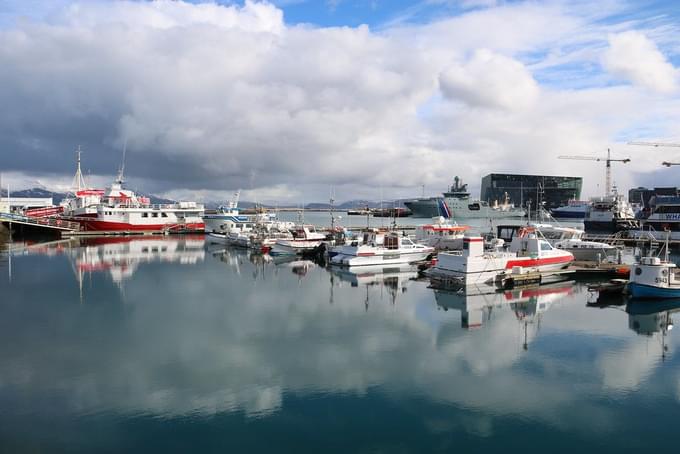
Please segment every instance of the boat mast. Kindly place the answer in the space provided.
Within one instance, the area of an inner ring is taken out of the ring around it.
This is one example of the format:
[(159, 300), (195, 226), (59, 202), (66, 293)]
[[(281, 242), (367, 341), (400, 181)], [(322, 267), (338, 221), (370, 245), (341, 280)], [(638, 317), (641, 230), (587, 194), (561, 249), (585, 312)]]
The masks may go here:
[(80, 144), (76, 150), (77, 164), (77, 168), (71, 185), (71, 189), (76, 193), (80, 191), (86, 187), (83, 175), (81, 169), (81, 154), (82, 152)]
[(329, 197), (331, 224), (331, 230), (334, 231), (335, 227), (334, 206), (333, 188), (331, 186), (330, 191), (330, 199)]

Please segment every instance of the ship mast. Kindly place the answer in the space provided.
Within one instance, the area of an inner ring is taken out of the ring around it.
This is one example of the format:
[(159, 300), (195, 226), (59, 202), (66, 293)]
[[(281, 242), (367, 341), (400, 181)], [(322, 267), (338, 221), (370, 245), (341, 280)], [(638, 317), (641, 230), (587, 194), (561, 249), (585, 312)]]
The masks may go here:
[(74, 191), (74, 192), (78, 192), (86, 188), (86, 185), (82, 174), (81, 167), (81, 155), (82, 151), (80, 145), (79, 145), (76, 151), (77, 163), (77, 168), (72, 182), (71, 187)]

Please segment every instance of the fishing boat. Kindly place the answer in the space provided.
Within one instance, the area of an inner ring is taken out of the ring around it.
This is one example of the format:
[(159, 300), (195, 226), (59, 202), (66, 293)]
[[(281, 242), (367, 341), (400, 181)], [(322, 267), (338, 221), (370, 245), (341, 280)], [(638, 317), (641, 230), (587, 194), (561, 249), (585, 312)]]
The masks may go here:
[(408, 264), (423, 260), (434, 252), (435, 248), (416, 243), (399, 232), (370, 229), (363, 232), (361, 244), (350, 244), (333, 248), (333, 254), (330, 261), (333, 265), (356, 266)]
[(585, 218), (591, 204), (591, 201), (569, 200), (567, 205), (566, 205), (551, 209), (551, 213), (554, 218), (558, 219), (581, 220)]
[[(105, 191), (86, 189), (76, 192), (76, 198), (66, 202), (61, 216), (67, 220), (78, 222), (82, 230), (91, 231), (140, 232), (149, 231), (177, 232), (198, 231), (203, 231), (205, 226), (203, 219), (204, 209), (202, 205), (195, 202), (180, 202), (168, 204), (151, 204), (150, 199), (123, 188), (125, 153), (124, 149), (123, 162), (116, 178), (109, 188)], [(80, 187), (82, 176), (80, 169), (80, 153), (78, 153), (78, 165), (76, 175), (77, 183)]]
[(680, 298), (680, 271), (678, 270), (677, 265), (669, 260), (668, 236), (665, 247), (666, 254), (663, 260), (659, 257), (650, 256), (641, 258), (639, 263), (631, 267), (628, 286), (628, 292), (634, 298)]
[(616, 246), (601, 242), (584, 240), (583, 238), (585, 231), (576, 228), (557, 226), (551, 224), (539, 223), (532, 223), (530, 226), (537, 229), (548, 242), (556, 248), (570, 252), (576, 261), (602, 261), (616, 257), (619, 250)]
[(181, 202), (169, 204), (151, 204), (149, 198), (140, 196), (122, 187), (123, 181), (121, 175), (103, 195), (100, 203), (96, 205), (96, 214), (89, 216), (79, 216), (70, 218), (79, 223), (85, 231), (121, 231), (125, 232), (142, 231), (203, 231), (205, 225), (202, 218), (204, 211), (203, 206), (194, 202)]
[(434, 279), (447, 279), (456, 280), (465, 285), (473, 285), (495, 281), (501, 274), (514, 273), (547, 273), (557, 271), (565, 268), (574, 260), (574, 256), (569, 252), (555, 248), (533, 227), (525, 227), (512, 240), (507, 250), (501, 249), (502, 240), (499, 240), (497, 249), (488, 251), (484, 249), (484, 239), (479, 236), (467, 236), (463, 238), (463, 250), (458, 252), (444, 252), (439, 254), (437, 264), (431, 269), (430, 274)]
[(205, 225), (205, 231), (209, 233), (216, 232), (224, 234), (233, 230), (234, 228), (241, 227), (250, 221), (249, 216), (239, 214), (238, 203), (240, 194), (240, 190), (235, 193), (233, 197), (226, 205), (222, 205), (213, 211), (205, 211), (203, 217)]
[(605, 232), (612, 233), (619, 231), (631, 229), (637, 226), (637, 222), (634, 211), (629, 203), (620, 195), (615, 192), (613, 194), (601, 197), (596, 197), (591, 199), (591, 205), (584, 220), (585, 231)]
[(62, 200), (59, 206), (59, 211), (63, 217), (95, 217), (97, 214), (97, 207), (100, 203), (105, 191), (100, 189), (91, 188), (86, 185), (81, 169), (81, 151), (79, 147), (76, 152), (77, 160), (76, 170), (69, 195)]
[(322, 242), (326, 240), (326, 235), (316, 231), (315, 226), (307, 224), (300, 224), (291, 229), (292, 238), (288, 239), (277, 239), (271, 248), (270, 254), (275, 255), (298, 255), (320, 246)]
[(470, 228), (469, 226), (459, 225), (455, 222), (451, 222), (442, 216), (433, 217), (433, 222), (430, 224), (420, 225), (416, 227), (415, 234), (415, 238), (416, 242), (432, 247), (439, 251), (452, 250), (458, 250), (462, 249), (464, 235)]

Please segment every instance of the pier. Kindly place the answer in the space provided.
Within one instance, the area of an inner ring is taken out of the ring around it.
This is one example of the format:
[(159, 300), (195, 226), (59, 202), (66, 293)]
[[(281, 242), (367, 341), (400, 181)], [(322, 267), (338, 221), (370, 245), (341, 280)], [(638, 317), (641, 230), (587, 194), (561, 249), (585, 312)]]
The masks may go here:
[(30, 228), (37, 231), (62, 234), (79, 231), (80, 225), (76, 222), (53, 218), (35, 218), (12, 213), (0, 213), (0, 223), (1, 223), (8, 227), (15, 225)]

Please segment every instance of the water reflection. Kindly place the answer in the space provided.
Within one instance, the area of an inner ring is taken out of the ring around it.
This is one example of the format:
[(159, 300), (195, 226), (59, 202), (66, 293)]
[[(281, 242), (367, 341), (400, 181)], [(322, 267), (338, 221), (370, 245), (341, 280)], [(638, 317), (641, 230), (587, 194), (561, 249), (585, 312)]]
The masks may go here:
[(84, 274), (104, 272), (108, 273), (113, 282), (120, 285), (126, 280), (131, 279), (141, 264), (156, 262), (177, 263), (183, 265), (194, 265), (205, 258), (204, 241), (203, 236), (187, 236), (180, 238), (164, 236), (154, 236), (149, 238), (134, 236), (127, 237), (108, 237), (86, 238), (80, 239), (77, 246), (68, 248), (69, 256), (73, 259), (78, 280), (82, 281)]
[[(201, 239), (171, 237), (137, 241), (54, 245), (43, 249), (44, 255), (19, 255), (15, 282), (5, 287), (0, 324), (0, 396), (8, 418), (19, 412), (54, 412), (77, 419), (100, 413), (126, 418), (145, 415), (203, 421), (216, 414), (241, 414), (249, 418), (280, 418), (306, 424), (311, 416), (304, 411), (326, 398), (330, 408), (349, 399), (356, 403), (378, 394), (385, 400), (371, 399), (371, 413), (388, 421), (398, 413), (416, 414), (433, 427), (451, 427), (479, 438), (508, 431), (509, 420), (524, 430), (558, 430), (572, 434), (616, 432), (625, 439), (639, 403), (661, 395), (670, 399), (658, 405), (674, 405), (679, 375), (671, 368), (661, 375), (657, 354), (648, 344), (649, 337), (665, 334), (664, 343), (672, 345), (670, 316), (679, 306), (666, 306), (646, 312), (633, 308), (600, 310), (587, 307), (584, 286), (570, 282), (503, 292), (482, 288), (470, 294), (430, 289), (411, 267), (353, 270), (327, 269), (307, 261), (275, 262), (264, 256), (237, 249), (205, 248)], [(94, 279), (90, 292), (98, 304), (78, 305), (74, 291), (63, 284), (72, 280), (71, 263), (109, 280), (125, 280), (127, 305), (123, 305), (102, 279)], [(634, 402), (619, 390), (641, 390)], [(422, 403), (417, 412), (408, 408), (413, 398)], [(306, 402), (293, 410), (291, 399)]]

